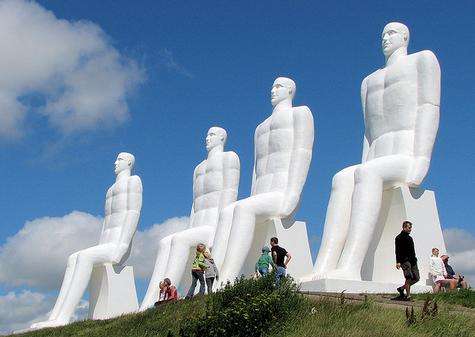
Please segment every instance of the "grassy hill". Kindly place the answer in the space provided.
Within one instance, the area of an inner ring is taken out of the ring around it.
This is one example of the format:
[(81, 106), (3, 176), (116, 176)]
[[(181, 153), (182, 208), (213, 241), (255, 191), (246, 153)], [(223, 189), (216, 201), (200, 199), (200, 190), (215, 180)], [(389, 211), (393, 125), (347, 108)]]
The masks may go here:
[(89, 337), (106, 336), (142, 337), (146, 336), (181, 337), (221, 336), (252, 337), (256, 336), (271, 337), (295, 337), (346, 336), (357, 337), (369, 336), (374, 337), (409, 336), (413, 337), (426, 336), (456, 337), (475, 336), (475, 309), (456, 310), (462, 302), (468, 307), (475, 305), (475, 293), (471, 291), (445, 296), (437, 296), (437, 306), (432, 301), (426, 310), (416, 307), (413, 316), (407, 319), (404, 308), (387, 307), (369, 299), (356, 304), (339, 299), (318, 299), (310, 298), (298, 293), (289, 279), (278, 289), (274, 289), (271, 276), (257, 280), (240, 280), (233, 286), (228, 286), (223, 290), (213, 295), (164, 305), (159, 308), (104, 321), (89, 321), (77, 322), (64, 327), (36, 331), (19, 335), (26, 337), (85, 336)]

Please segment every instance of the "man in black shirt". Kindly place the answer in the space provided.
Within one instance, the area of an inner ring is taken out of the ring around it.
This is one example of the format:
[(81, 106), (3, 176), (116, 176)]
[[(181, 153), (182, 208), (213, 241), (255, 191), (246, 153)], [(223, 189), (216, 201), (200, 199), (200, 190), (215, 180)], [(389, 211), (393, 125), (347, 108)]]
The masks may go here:
[[(415, 254), (413, 238), (410, 235), (412, 228), (412, 223), (408, 221), (403, 221), (402, 230), (400, 234), (396, 236), (395, 240), (396, 266), (397, 269), (402, 269), (405, 279), (405, 284), (397, 289), (400, 295), (394, 299), (399, 300), (410, 300), (410, 287), (419, 281), (419, 272), (417, 264), (417, 259)], [(406, 291), (406, 295), (404, 295), (404, 288)]]
[(285, 277), (286, 273), (286, 269), (288, 264), (291, 259), (291, 255), (283, 248), (278, 245), (278, 238), (273, 236), (270, 240), (272, 256), (273, 260), (276, 265), (276, 276), (275, 282), (276, 286), (279, 286), (281, 278)]

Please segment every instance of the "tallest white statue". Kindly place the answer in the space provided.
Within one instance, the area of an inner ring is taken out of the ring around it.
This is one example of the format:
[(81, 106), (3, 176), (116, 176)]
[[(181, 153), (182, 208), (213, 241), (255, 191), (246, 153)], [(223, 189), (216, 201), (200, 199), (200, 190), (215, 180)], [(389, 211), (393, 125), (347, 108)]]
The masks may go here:
[(363, 263), (373, 238), (381, 208), (383, 191), (400, 186), (409, 186), (414, 187), (420, 185), (428, 171), (439, 122), (440, 84), (440, 70), (438, 62), (434, 54), (427, 50), (408, 55), (409, 29), (401, 23), (394, 22), (386, 25), (382, 33), (382, 48), (386, 61), (385, 67), (374, 72), (364, 79), (361, 86), (361, 96), (365, 127), (363, 151), (361, 164), (349, 167), (337, 173), (333, 178), (332, 189), (327, 211), (322, 242), (314, 269), (313, 279), (339, 279), (360, 281)]

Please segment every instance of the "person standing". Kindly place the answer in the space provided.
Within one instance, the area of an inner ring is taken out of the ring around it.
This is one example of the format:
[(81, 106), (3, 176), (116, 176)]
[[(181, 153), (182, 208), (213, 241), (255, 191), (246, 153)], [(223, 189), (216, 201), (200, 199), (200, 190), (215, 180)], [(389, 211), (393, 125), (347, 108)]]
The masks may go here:
[(261, 276), (266, 276), (269, 272), (269, 265), (272, 265), (273, 269), (276, 269), (276, 266), (274, 262), (269, 254), (270, 253), (270, 249), (266, 246), (262, 247), (262, 251), (261, 255), (255, 265), (255, 272), (259, 274)]
[[(400, 234), (396, 236), (395, 241), (396, 267), (398, 269), (402, 269), (405, 280), (405, 284), (397, 288), (399, 295), (395, 300), (410, 300), (410, 287), (414, 284), (418, 282), (420, 278), (414, 246), (413, 240), (410, 234), (412, 230), (412, 223), (409, 221), (403, 221), (402, 230)], [(404, 294), (404, 290), (406, 290), (406, 294)]]
[(204, 272), (206, 268), (204, 253), (206, 246), (201, 243), (197, 245), (195, 258), (192, 265), (192, 272), (191, 270), (192, 278), (192, 283), (187, 294), (185, 298), (190, 299), (193, 297), (197, 282), (199, 281), (200, 283), (199, 295), (204, 295), (205, 291), (205, 287)]
[(214, 291), (212, 289), (214, 281), (215, 279), (219, 281), (219, 273), (213, 258), (212, 257), (210, 252), (206, 252), (204, 253), (205, 259), (205, 263), (206, 267), (205, 272), (205, 278), (207, 290), (207, 293), (210, 294)]
[(279, 286), (282, 278), (286, 276), (286, 268), (292, 257), (284, 248), (279, 246), (277, 237), (272, 237), (270, 240), (272, 254), (272, 258), (276, 266), (275, 285)]

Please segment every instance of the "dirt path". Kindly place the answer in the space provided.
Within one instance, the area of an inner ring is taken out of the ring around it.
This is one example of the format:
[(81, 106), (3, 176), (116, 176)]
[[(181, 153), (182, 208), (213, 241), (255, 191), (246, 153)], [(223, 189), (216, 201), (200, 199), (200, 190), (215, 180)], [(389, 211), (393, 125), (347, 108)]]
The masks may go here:
[[(394, 301), (390, 299), (396, 295), (392, 294), (356, 294), (316, 292), (300, 292), (307, 297), (313, 299), (331, 299), (337, 301), (343, 301), (346, 303), (360, 303), (368, 300), (385, 308), (401, 309), (405, 310), (406, 307), (423, 308), (424, 304), (424, 300), (404, 301)], [(450, 311), (455, 311), (462, 314), (467, 314), (475, 316), (475, 309), (468, 308), (458, 305), (441, 302), (439, 302), (439, 306), (446, 307), (444, 306), (450, 307)]]

